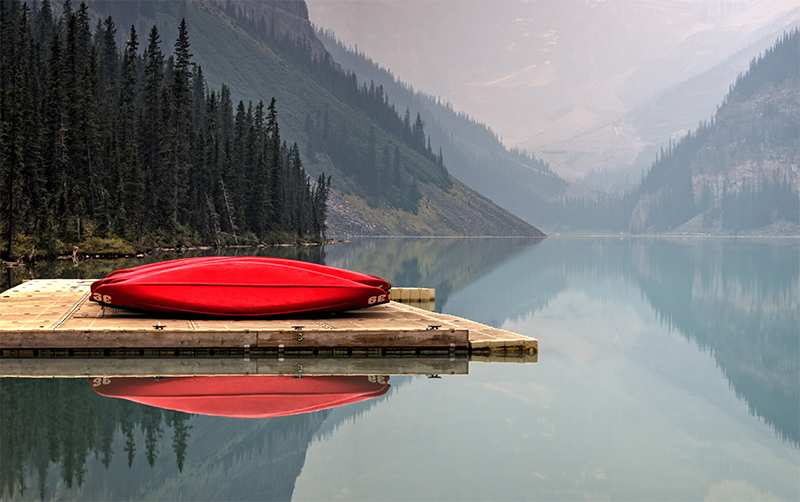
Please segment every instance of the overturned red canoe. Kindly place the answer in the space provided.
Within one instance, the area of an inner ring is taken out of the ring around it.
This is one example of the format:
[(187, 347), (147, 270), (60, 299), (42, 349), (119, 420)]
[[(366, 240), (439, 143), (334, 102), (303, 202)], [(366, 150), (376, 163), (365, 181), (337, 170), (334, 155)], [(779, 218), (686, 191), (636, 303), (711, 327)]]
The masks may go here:
[(331, 408), (378, 397), (387, 393), (389, 376), (310, 376), (306, 377), (253, 375), (255, 376), (216, 376), (168, 377), (159, 379), (131, 377), (95, 378), (91, 379), (94, 390), (101, 395), (118, 398), (170, 410), (207, 415), (241, 418), (267, 418), (307, 413)]
[(339, 268), (297, 260), (267, 257), (248, 256), (240, 257), (215, 256), (211, 257), (197, 257), (172, 260), (148, 264), (130, 268), (112, 271), (107, 277), (94, 282), (91, 286), (92, 292), (99, 285), (115, 281), (138, 274), (179, 267), (189, 264), (204, 262), (219, 264), (229, 261), (238, 261), (249, 260), (269, 264), (278, 264), (316, 271), (368, 285), (378, 287), (387, 291), (392, 287), (388, 282), (378, 277)]
[(158, 312), (232, 316), (261, 316), (344, 311), (372, 306), (388, 302), (389, 296), (386, 289), (348, 279), (339, 273), (325, 273), (329, 267), (297, 267), (297, 262), (290, 260), (268, 260), (243, 257), (223, 259), (195, 259), (183, 260), (168, 267), (155, 266), (136, 272), (123, 273), (96, 282), (90, 296), (91, 300), (115, 307), (131, 308)]

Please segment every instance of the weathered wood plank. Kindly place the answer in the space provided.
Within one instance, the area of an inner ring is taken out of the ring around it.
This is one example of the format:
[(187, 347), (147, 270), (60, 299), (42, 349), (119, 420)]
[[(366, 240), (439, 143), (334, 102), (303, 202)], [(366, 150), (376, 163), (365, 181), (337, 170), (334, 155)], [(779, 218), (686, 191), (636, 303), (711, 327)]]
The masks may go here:
[(258, 358), (258, 374), (344, 375), (396, 375), (467, 374), (469, 362), (468, 357), (454, 358), (375, 358), (287, 358), (282, 360), (271, 358)]
[(8, 331), (0, 331), (0, 349), (29, 348), (33, 349), (54, 348), (83, 348), (94, 349), (126, 347), (136, 348), (227, 347), (237, 347), (256, 346), (258, 335), (254, 332), (232, 331), (156, 330), (138, 329), (103, 329), (99, 328), (87, 330), (65, 328), (52, 330)]
[(0, 377), (68, 378), (130, 376), (148, 377), (163, 376), (234, 375), (287, 375), (291, 374), (314, 375), (444, 375), (467, 374), (469, 361), (467, 357), (453, 358), (388, 358), (382, 357), (368, 358), (154, 358), (5, 358), (0, 366)]
[(261, 331), (258, 335), (258, 347), (276, 347), (283, 346), (287, 348), (318, 347), (435, 347), (469, 348), (469, 336), (468, 331), (461, 329), (436, 330), (418, 329), (331, 329), (327, 330)]

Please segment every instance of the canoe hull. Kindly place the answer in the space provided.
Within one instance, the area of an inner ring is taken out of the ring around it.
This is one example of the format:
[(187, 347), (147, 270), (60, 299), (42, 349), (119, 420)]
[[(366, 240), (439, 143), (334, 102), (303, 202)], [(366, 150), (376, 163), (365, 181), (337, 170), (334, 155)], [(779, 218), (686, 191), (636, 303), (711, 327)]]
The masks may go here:
[(378, 277), (329, 266), (303, 261), (278, 258), (250, 256), (238, 257), (212, 256), (214, 257), (201, 257), (187, 258), (147, 264), (132, 268), (116, 270), (112, 272), (104, 279), (96, 281), (92, 284), (92, 292), (98, 286), (105, 283), (114, 282), (131, 277), (138, 274), (149, 273), (193, 264), (206, 263), (222, 266), (227, 262), (234, 262), (251, 261), (266, 265), (281, 265), (320, 272), (367, 285), (381, 288), (387, 291), (392, 287), (389, 283)]
[(120, 274), (114, 279), (97, 281), (90, 296), (91, 300), (111, 306), (158, 312), (226, 316), (271, 316), (304, 313), (328, 313), (364, 308), (388, 302), (390, 297), (385, 289), (325, 273), (317, 269), (299, 268), (290, 263), (272, 263), (243, 258), (234, 260), (194, 260), (170, 267), (156, 267), (135, 273)]

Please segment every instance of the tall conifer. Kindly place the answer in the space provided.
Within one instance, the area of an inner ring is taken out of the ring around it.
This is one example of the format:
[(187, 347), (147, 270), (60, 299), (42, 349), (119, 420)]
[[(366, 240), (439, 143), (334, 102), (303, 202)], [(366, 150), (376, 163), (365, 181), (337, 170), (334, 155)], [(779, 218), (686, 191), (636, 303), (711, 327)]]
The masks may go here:
[(269, 179), (268, 183), (270, 188), (269, 199), (270, 214), (269, 215), (269, 230), (273, 231), (278, 229), (282, 226), (283, 216), (282, 212), (283, 206), (283, 189), (281, 147), (281, 141), (277, 119), (276, 101), (273, 97), (268, 108), (266, 126), (266, 138), (265, 147), (266, 167), (269, 174)]
[(146, 208), (145, 215), (147, 227), (152, 230), (157, 221), (155, 215), (159, 214), (156, 194), (158, 183), (158, 175), (162, 165), (161, 152), (162, 127), (160, 114), (162, 99), (163, 69), (164, 57), (160, 47), (160, 36), (157, 28), (154, 24), (149, 32), (148, 43), (144, 55), (145, 60), (144, 79), (144, 106), (138, 132), (142, 169), (146, 187), (146, 194), (145, 198)]
[[(9, 258), (14, 256), (14, 243), (17, 223), (20, 216), (20, 182), (26, 168), (24, 156), (25, 134), (24, 119), (27, 79), (29, 73), (27, 69), (28, 59), (28, 4), (22, 4), (20, 13), (14, 27), (8, 18), (3, 19), (5, 25), (7, 23), (11, 26), (3, 29), (3, 40), (7, 45), (8, 53), (3, 58), (4, 81), (2, 87), (4, 95), (0, 127), (0, 176), (6, 181), (3, 188), (4, 202), (3, 212), (7, 219), (7, 254)], [(4, 17), (8, 14), (4, 11)]]

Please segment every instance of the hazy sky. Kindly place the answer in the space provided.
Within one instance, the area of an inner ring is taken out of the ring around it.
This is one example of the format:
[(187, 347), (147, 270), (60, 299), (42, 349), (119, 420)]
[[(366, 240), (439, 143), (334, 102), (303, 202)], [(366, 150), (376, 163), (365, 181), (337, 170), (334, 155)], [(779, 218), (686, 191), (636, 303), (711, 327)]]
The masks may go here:
[[(307, 0), (312, 23), (332, 31), (347, 45), (360, 50), (418, 90), (440, 97), (494, 129), (508, 146), (520, 146), (536, 151), (561, 150), (578, 141), (588, 151), (608, 144), (609, 152), (593, 152), (625, 163), (646, 141), (626, 125), (626, 114), (661, 91), (706, 70), (759, 39), (771, 36), (792, 19), (800, 19), (800, 4), (795, 0), (344, 0)], [(696, 120), (707, 119), (724, 96), (729, 82), (719, 82), (719, 93)]]

